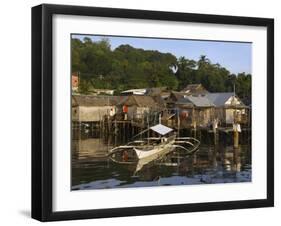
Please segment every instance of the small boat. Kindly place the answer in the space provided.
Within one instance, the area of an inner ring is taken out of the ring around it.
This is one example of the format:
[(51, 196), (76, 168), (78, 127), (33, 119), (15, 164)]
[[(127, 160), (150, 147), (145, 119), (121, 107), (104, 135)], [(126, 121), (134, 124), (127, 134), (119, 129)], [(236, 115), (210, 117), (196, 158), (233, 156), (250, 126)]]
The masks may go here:
[[(137, 169), (139, 170), (145, 165), (164, 156), (164, 155), (173, 151), (177, 148), (179, 148), (185, 151), (186, 155), (190, 154), (197, 150), (201, 142), (194, 138), (190, 137), (177, 137), (173, 129), (161, 124), (156, 125), (148, 128), (137, 135), (138, 136), (147, 133), (148, 137), (143, 139), (137, 139), (125, 145), (123, 145), (113, 148), (109, 153), (109, 158), (114, 162), (122, 164), (137, 164)], [(151, 137), (149, 136), (150, 132), (158, 135)]]

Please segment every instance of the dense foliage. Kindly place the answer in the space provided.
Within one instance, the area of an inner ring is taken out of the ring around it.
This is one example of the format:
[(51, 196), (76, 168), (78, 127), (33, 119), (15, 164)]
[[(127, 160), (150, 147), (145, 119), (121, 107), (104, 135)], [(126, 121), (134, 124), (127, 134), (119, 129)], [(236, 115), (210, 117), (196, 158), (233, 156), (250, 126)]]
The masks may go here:
[(251, 98), (251, 75), (243, 73), (236, 74), (231, 74), (227, 69), (218, 64), (214, 64), (205, 56), (201, 56), (198, 61), (191, 60), (184, 57), (178, 58), (170, 53), (162, 53), (158, 51), (138, 49), (128, 45), (121, 45), (112, 51), (109, 41), (105, 39), (98, 42), (93, 42), (90, 38), (86, 38), (82, 41), (78, 39), (72, 39), (72, 72), (80, 72), (80, 83), (79, 88), (81, 93), (86, 93), (92, 88), (114, 89), (118, 93), (123, 90), (134, 88), (159, 87), (166, 87), (173, 90), (182, 90), (187, 84), (201, 83), (209, 92), (228, 92), (233, 91), (234, 83), (236, 88), (236, 93), (249, 105)]

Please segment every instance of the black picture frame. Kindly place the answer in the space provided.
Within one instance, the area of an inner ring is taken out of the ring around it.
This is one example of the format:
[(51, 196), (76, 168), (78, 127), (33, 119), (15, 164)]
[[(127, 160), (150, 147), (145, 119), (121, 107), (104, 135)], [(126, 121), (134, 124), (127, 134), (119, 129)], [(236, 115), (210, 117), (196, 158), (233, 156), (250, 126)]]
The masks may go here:
[[(202, 211), (238, 209), (247, 208), (268, 207), (274, 206), (274, 19), (260, 18), (197, 14), (155, 11), (149, 11), (125, 9), (88, 7), (78, 6), (55, 5), (43, 4), (32, 8), (32, 218), (42, 221), (71, 220), (76, 219), (118, 217), (127, 216), (159, 214)], [(188, 204), (177, 204), (154, 206), (84, 210), (79, 210), (56, 212), (52, 210), (52, 114), (53, 107), (52, 100), (53, 96), (52, 91), (52, 19), (54, 14), (109, 17), (170, 21), (174, 21), (234, 25), (261, 26), (267, 28), (267, 198), (255, 200), (216, 202)]]

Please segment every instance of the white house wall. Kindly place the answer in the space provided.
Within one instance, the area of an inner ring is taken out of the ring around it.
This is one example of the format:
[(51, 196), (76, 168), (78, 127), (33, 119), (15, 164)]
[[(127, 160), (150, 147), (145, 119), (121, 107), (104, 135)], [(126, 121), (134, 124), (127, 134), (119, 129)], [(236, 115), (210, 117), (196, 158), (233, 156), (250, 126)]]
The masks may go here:
[(243, 110), (235, 109), (226, 109), (226, 122), (227, 124), (231, 124), (234, 123), (234, 111), (236, 115), (240, 115), (241, 117), (242, 111)]
[(225, 103), (225, 105), (240, 105), (241, 104), (241, 100), (240, 102), (239, 99), (237, 97), (233, 96), (229, 98)]
[(230, 124), (234, 122), (234, 109), (226, 109), (226, 123)]

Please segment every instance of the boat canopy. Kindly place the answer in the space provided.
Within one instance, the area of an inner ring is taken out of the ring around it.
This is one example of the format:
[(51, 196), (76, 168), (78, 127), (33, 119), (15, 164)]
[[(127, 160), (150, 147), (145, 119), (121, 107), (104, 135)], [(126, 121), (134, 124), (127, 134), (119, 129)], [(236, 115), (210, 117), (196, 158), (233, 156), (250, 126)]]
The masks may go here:
[(159, 134), (164, 135), (174, 130), (170, 128), (161, 124), (160, 124), (150, 127), (150, 129), (158, 133)]

